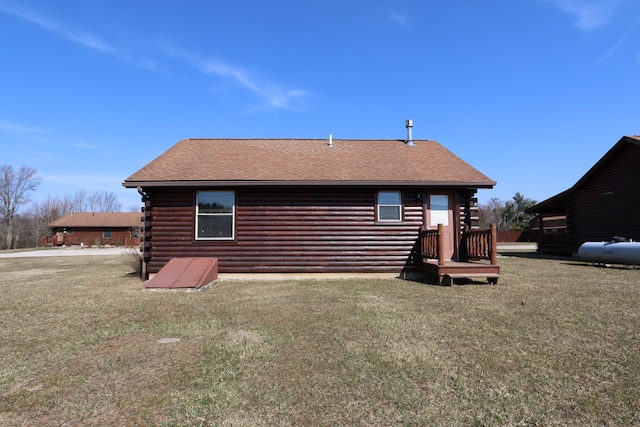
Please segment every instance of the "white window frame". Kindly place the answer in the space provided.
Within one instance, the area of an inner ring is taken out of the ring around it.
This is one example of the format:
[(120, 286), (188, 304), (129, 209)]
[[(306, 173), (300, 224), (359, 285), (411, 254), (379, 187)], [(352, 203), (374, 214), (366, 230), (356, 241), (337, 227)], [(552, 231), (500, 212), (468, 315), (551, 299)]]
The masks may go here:
[[(402, 193), (401, 191), (391, 190), (382, 190), (377, 192), (376, 197), (376, 221), (384, 223), (401, 223), (403, 220), (403, 214)], [(398, 213), (398, 218), (384, 218), (381, 214), (381, 207), (397, 207)], [(396, 194), (398, 198), (398, 203), (380, 203), (382, 195)]]
[[(195, 205), (196, 212), (195, 215), (195, 239), (199, 241), (205, 240), (206, 241), (230, 241), (235, 240), (235, 226), (236, 198), (235, 191), (231, 190), (205, 190), (196, 192)], [(213, 237), (199, 237), (199, 218), (202, 216), (231, 216), (231, 236)], [(199, 200), (199, 195), (205, 193), (231, 193), (233, 198), (233, 203), (231, 212), (214, 213), (210, 212), (200, 212), (198, 200)]]

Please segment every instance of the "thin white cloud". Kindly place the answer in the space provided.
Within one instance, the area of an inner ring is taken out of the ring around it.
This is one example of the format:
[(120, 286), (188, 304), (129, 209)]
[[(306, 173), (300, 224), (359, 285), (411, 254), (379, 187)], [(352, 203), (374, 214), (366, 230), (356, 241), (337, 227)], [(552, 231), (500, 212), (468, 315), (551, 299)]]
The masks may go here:
[[(303, 109), (304, 102), (309, 96), (308, 92), (298, 89), (290, 89), (266, 79), (239, 66), (216, 60), (200, 58), (194, 55), (165, 46), (165, 51), (169, 56), (183, 60), (207, 76), (217, 77), (226, 81), (235, 83), (262, 99), (262, 104), (252, 110), (278, 109), (299, 110)], [(161, 71), (154, 60), (147, 58), (133, 55), (129, 52), (119, 48), (89, 33), (71, 30), (64, 27), (54, 20), (27, 10), (7, 5), (0, 1), (0, 12), (8, 13), (52, 32), (74, 43), (117, 58), (140, 68), (144, 68), (153, 71)]]
[(617, 9), (621, 2), (620, 0), (538, 0), (548, 3), (569, 15), (574, 21), (574, 25), (581, 30), (592, 30), (606, 25), (610, 23)]
[(49, 131), (39, 128), (27, 126), (10, 121), (0, 120), (0, 130), (15, 133), (25, 133), (48, 134), (52, 134)]
[(402, 13), (397, 12), (393, 12), (389, 14), (389, 19), (396, 24), (403, 28), (410, 28), (413, 26), (412, 25), (411, 21), (407, 15)]
[(156, 64), (147, 58), (138, 58), (125, 51), (114, 46), (94, 35), (84, 32), (67, 29), (54, 20), (25, 9), (13, 7), (0, 3), (0, 11), (13, 15), (21, 19), (34, 24), (70, 41), (75, 44), (97, 51), (104, 54), (110, 55), (127, 62), (137, 67), (151, 70), (152, 71), (158, 71)]
[(607, 51), (599, 60), (599, 62), (603, 62), (607, 60), (613, 56), (616, 52), (625, 42), (630, 37), (633, 32), (635, 28), (640, 22), (640, 20), (636, 20), (627, 30)]
[(271, 109), (278, 109), (299, 110), (303, 108), (303, 104), (305, 100), (309, 95), (307, 91), (296, 89), (289, 89), (281, 85), (269, 81), (254, 73), (252, 73), (242, 67), (230, 64), (223, 61), (206, 58), (199, 58), (192, 54), (178, 50), (169, 46), (165, 46), (165, 50), (169, 56), (183, 60), (202, 73), (208, 76), (217, 77), (238, 84), (245, 89), (255, 94), (263, 101), (264, 104), (252, 110)]
[(0, 10), (4, 12), (15, 16), (26, 21), (33, 23), (73, 42), (77, 44), (109, 54), (116, 55), (119, 51), (112, 46), (94, 36), (85, 33), (73, 31), (64, 28), (57, 22), (49, 18), (37, 14), (31, 11), (8, 6), (4, 4), (0, 4)]
[(97, 146), (91, 144), (79, 142), (80, 143), (72, 143), (71, 145), (76, 148), (86, 149), (93, 150), (100, 150), (101, 148)]

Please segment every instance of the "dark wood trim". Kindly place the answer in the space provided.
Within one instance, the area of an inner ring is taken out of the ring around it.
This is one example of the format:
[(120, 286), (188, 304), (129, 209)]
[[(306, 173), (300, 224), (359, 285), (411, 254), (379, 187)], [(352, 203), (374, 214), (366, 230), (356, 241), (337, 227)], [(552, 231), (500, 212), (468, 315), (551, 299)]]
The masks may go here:
[(125, 181), (121, 184), (126, 188), (135, 188), (140, 187), (145, 189), (158, 188), (193, 188), (198, 187), (209, 188), (234, 187), (232, 188), (277, 187), (336, 187), (340, 188), (349, 187), (397, 188), (437, 188), (442, 189), (447, 188), (455, 190), (462, 188), (485, 188), (489, 189), (495, 186), (495, 182), (488, 183), (485, 181), (354, 181), (350, 180), (322, 181), (235, 181), (231, 180), (227, 181), (195, 181)]

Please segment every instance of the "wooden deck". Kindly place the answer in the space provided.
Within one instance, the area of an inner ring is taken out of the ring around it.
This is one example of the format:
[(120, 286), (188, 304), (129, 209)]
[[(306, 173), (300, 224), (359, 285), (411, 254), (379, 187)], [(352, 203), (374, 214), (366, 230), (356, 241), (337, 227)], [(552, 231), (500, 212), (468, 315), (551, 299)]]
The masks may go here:
[(433, 260), (425, 259), (420, 265), (421, 270), (438, 277), (438, 284), (452, 285), (454, 279), (459, 279), (463, 278), (470, 279), (481, 279), (486, 278), (488, 283), (497, 284), (500, 274), (500, 269), (498, 265), (474, 262), (445, 261), (443, 265), (439, 265), (437, 260)]
[(421, 229), (421, 261), (418, 267), (423, 271), (436, 276), (439, 284), (453, 285), (455, 279), (465, 278), (470, 279), (485, 278), (490, 284), (497, 284), (500, 274), (500, 268), (497, 262), (497, 252), (496, 229), (493, 223), (489, 230), (469, 230), (465, 232), (459, 244), (458, 252), (460, 260), (456, 261), (444, 259), (443, 229), (440, 225), (437, 230)]

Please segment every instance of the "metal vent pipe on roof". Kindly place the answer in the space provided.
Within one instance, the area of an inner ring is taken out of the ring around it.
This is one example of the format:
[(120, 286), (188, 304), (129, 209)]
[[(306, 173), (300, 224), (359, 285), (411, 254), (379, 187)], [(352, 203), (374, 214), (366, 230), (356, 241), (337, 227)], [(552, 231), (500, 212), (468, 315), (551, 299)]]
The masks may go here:
[(415, 145), (413, 142), (412, 135), (413, 121), (410, 119), (408, 119), (407, 121), (406, 119), (407, 136), (406, 145), (411, 146)]

